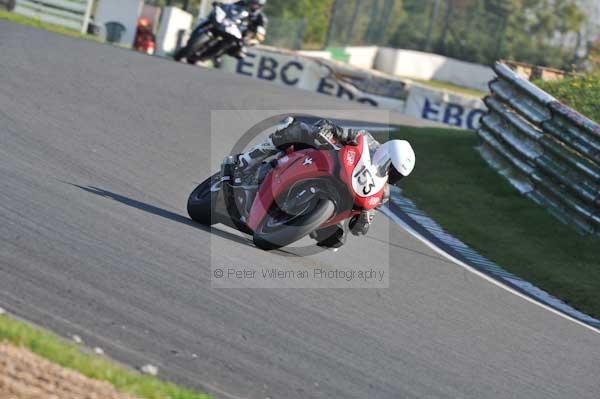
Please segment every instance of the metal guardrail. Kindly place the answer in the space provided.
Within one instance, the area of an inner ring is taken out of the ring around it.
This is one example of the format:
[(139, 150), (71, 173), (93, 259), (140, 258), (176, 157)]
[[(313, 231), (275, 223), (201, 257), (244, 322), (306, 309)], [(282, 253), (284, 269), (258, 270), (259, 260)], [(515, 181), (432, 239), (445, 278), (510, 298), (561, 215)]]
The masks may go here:
[(560, 102), (517, 74), (503, 63), (498, 63), (493, 67), (498, 77), (490, 83), (491, 94), (484, 100), (490, 111), (482, 119), (478, 133), (482, 141), (480, 151), (485, 160), (506, 177), (519, 191), (546, 208), (559, 219), (574, 226), (584, 233), (600, 235), (600, 126)]
[(18, 14), (40, 20), (40, 21), (63, 26), (86, 33), (94, 0), (17, 0), (16, 5), (13, 11)]

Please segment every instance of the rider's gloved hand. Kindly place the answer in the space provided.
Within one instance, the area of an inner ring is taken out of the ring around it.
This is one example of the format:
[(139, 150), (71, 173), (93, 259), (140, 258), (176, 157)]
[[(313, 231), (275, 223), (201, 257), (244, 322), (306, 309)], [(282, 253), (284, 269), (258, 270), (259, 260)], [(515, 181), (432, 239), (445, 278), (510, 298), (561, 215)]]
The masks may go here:
[(335, 124), (329, 120), (320, 120), (315, 126), (327, 140), (340, 143), (342, 145), (358, 145), (358, 138), (360, 131), (352, 129), (345, 129)]
[(370, 226), (374, 218), (374, 212), (370, 211), (362, 211), (361, 214), (352, 218), (349, 223), (349, 228), (352, 234), (356, 236), (360, 236), (365, 235), (368, 233)]
[(290, 117), (285, 120), (277, 131), (271, 135), (274, 144), (281, 149), (287, 145), (298, 143), (317, 147), (334, 143), (345, 145), (356, 145), (360, 132), (350, 129), (345, 130), (335, 124), (329, 120), (321, 120), (312, 126)]
[(319, 132), (319, 136), (317, 136), (317, 140), (322, 144), (334, 143), (338, 141), (338, 138), (343, 134), (343, 129), (342, 129), (329, 120), (319, 120), (314, 126), (317, 130)]
[(347, 145), (354, 145), (354, 146), (358, 145), (358, 138), (360, 134), (360, 130), (350, 129), (343, 129), (340, 136), (338, 139), (342, 144)]

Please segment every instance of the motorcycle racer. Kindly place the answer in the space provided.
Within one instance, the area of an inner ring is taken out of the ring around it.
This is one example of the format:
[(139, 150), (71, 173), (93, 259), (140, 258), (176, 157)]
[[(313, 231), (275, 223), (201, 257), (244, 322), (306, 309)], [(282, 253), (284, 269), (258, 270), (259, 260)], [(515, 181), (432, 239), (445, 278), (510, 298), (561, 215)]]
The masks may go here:
[[(237, 156), (237, 166), (244, 169), (254, 166), (266, 159), (292, 146), (295, 152), (307, 148), (318, 148), (327, 144), (343, 146), (357, 146), (360, 135), (364, 137), (368, 145), (372, 165), (380, 177), (387, 177), (386, 192), (382, 203), (388, 200), (389, 194), (389, 184), (395, 185), (402, 179), (412, 173), (415, 165), (415, 154), (411, 146), (407, 141), (399, 140), (393, 140), (381, 145), (367, 130), (344, 129), (329, 120), (321, 120), (312, 125), (307, 124), (290, 117), (285, 119), (278, 129), (263, 142), (252, 147), (248, 151)], [(349, 221), (315, 231), (310, 236), (317, 241), (318, 245), (326, 248), (337, 249), (345, 244), (348, 230), (354, 235), (359, 236), (366, 235), (374, 218), (374, 210), (363, 210), (359, 215), (352, 217)]]
[(228, 55), (242, 60), (247, 54), (246, 47), (256, 45), (265, 40), (268, 20), (262, 9), (266, 5), (266, 0), (241, 0), (234, 3), (227, 4), (217, 1), (213, 3), (213, 10), (208, 17), (200, 21), (193, 30), (185, 45), (179, 48), (173, 56), (176, 61), (180, 61), (185, 58), (189, 64), (195, 64), (199, 61), (206, 61), (211, 59), (217, 69), (222, 63), (222, 56)]
[(246, 45), (255, 45), (261, 43), (265, 40), (268, 21), (266, 14), (262, 10), (268, 0), (241, 0), (234, 3), (235, 6), (246, 8), (250, 15), (248, 19), (248, 25), (247, 29), (244, 33), (244, 40), (235, 44), (235, 46), (231, 48), (228, 54), (236, 58), (241, 59), (246, 56)]

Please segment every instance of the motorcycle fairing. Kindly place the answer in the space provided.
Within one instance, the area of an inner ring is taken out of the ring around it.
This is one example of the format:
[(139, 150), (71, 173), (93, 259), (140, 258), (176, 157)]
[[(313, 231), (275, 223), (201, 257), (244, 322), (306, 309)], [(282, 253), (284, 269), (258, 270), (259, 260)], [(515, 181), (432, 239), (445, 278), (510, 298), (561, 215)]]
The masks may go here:
[[(309, 181), (320, 180), (321, 186), (324, 181), (327, 186), (326, 190), (330, 194), (338, 209), (335, 217), (325, 223), (322, 227), (326, 227), (337, 223), (359, 213), (363, 209), (372, 210), (381, 204), (385, 194), (385, 185), (387, 178), (367, 182), (361, 185), (364, 180), (358, 172), (369, 171), (375, 176), (371, 161), (367, 140), (361, 134), (357, 146), (344, 146), (340, 151), (334, 151), (311, 149), (289, 152), (283, 158), (279, 159), (275, 168), (270, 172), (262, 183), (252, 205), (246, 225), (254, 232), (276, 200), (285, 200), (285, 194), (296, 184), (303, 181)], [(365, 190), (357, 192), (365, 187), (370, 190), (365, 195)], [(335, 183), (339, 177), (342, 183)]]
[(247, 222), (247, 226), (254, 231), (266, 216), (268, 211), (273, 205), (276, 199), (282, 199), (283, 195), (295, 184), (303, 180), (312, 180), (331, 176), (335, 170), (335, 161), (330, 152), (323, 150), (308, 149), (290, 153), (278, 160), (275, 168), (270, 172), (262, 183), (253, 203), (249, 217)]
[(216, 22), (221, 23), (227, 18), (227, 14), (223, 8), (219, 6), (215, 6), (214, 9), (215, 14), (215, 18)]
[(367, 141), (362, 134), (359, 138), (357, 146), (346, 146), (341, 150), (342, 170), (343, 176), (339, 176), (348, 184), (348, 190), (354, 195), (354, 203), (356, 207), (369, 210), (375, 208), (382, 202), (385, 192), (385, 186), (387, 182), (387, 176), (383, 178), (378, 176), (371, 162), (371, 157)]
[(248, 16), (248, 12), (244, 10), (240, 12), (234, 5), (230, 5), (225, 7), (215, 6), (215, 21), (222, 26), (224, 32), (234, 37), (239, 40), (242, 39), (243, 35), (242, 30), (240, 26), (243, 22)]

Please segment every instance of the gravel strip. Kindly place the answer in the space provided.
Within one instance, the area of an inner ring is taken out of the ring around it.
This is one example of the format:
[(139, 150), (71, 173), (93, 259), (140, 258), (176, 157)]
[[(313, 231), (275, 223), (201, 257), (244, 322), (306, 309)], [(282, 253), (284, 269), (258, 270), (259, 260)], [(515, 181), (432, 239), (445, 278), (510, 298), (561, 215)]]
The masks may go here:
[(107, 383), (93, 380), (74, 371), (62, 368), (36, 355), (25, 349), (2, 343), (0, 347), (0, 398), (9, 399), (132, 399), (134, 397), (117, 392), (114, 387)]

